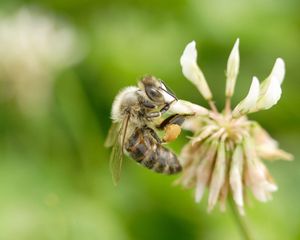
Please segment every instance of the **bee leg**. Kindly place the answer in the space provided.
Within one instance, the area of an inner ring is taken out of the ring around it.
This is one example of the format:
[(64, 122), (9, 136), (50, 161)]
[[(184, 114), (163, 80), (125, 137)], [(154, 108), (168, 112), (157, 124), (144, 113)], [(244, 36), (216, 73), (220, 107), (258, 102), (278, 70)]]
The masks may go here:
[(146, 108), (151, 109), (157, 108), (156, 107), (156, 105), (155, 105), (149, 101), (144, 99), (139, 102)]
[(166, 104), (159, 112), (152, 112), (147, 114), (147, 119), (151, 119), (161, 117), (163, 113), (164, 114), (170, 107), (170, 104)]
[(148, 112), (146, 116), (147, 120), (151, 120), (151, 119), (160, 117), (161, 116), (161, 112), (150, 112), (149, 114)]
[(163, 121), (157, 126), (156, 127), (157, 129), (162, 130), (168, 125), (173, 124), (175, 124), (181, 126), (187, 117), (195, 115), (193, 114), (175, 114), (173, 115), (172, 115), (167, 118)]
[(160, 110), (161, 114), (162, 114), (168, 111), (171, 105), (175, 100), (176, 102), (176, 99), (174, 99), (174, 100), (168, 103), (166, 103), (164, 107)]
[(161, 115), (162, 114), (168, 111), (170, 107), (170, 104), (166, 104), (160, 111)]
[(169, 103), (166, 103), (164, 107), (157, 112), (152, 112), (147, 114), (147, 119), (152, 120), (150, 119), (161, 117), (162, 115), (163, 114), (169, 110), (171, 103), (172, 103), (176, 100), (173, 101)]
[(154, 109), (158, 107), (153, 103), (150, 101), (146, 99), (139, 93), (137, 93), (138, 95), (138, 100), (139, 104), (146, 108), (147, 109)]

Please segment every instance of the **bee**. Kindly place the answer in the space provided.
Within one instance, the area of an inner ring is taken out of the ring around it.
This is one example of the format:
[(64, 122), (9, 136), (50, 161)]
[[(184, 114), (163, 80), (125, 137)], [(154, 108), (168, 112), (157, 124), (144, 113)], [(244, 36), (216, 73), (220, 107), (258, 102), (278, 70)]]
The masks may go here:
[[(176, 155), (162, 144), (176, 139), (180, 132), (178, 128), (183, 121), (183, 117), (175, 114), (169, 117), (159, 124), (161, 116), (166, 113), (172, 104), (177, 101), (175, 94), (160, 80), (152, 76), (145, 76), (138, 83), (138, 87), (131, 86), (124, 89), (117, 95), (113, 103), (111, 115), (112, 121), (112, 125), (109, 131), (105, 144), (106, 147), (112, 147), (110, 162), (110, 167), (114, 183), (117, 184), (120, 178), (123, 156), (125, 153), (138, 163), (158, 173), (169, 174), (174, 174), (180, 172), (182, 168)], [(161, 140), (154, 129), (165, 129), (165, 137)]]

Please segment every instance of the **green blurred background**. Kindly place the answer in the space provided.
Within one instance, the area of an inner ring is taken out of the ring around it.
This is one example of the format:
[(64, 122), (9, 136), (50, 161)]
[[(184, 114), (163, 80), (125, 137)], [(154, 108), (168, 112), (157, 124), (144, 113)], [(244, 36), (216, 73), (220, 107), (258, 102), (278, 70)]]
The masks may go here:
[[(29, 106), (19, 107), (17, 93), (12, 92), (13, 97), (7, 97), (9, 78), (2, 76), (0, 106), (0, 240), (63, 239), (99, 239), (104, 240), (147, 239), (241, 239), (230, 211), (221, 214), (217, 208), (210, 215), (206, 211), (206, 198), (198, 205), (194, 203), (193, 192), (171, 186), (176, 177), (161, 176), (138, 166), (128, 158), (124, 162), (121, 183), (117, 188), (113, 186), (108, 166), (109, 151), (102, 146), (110, 124), (110, 108), (114, 97), (122, 87), (136, 84), (138, 78), (146, 73), (163, 78), (179, 97), (207, 106), (196, 90), (182, 75), (178, 60), (186, 44), (192, 40), (196, 40), (199, 53), (199, 62), (214, 93), (217, 106), (222, 107), (224, 101), (225, 71), (227, 58), (236, 38), (240, 36), (241, 67), (233, 102), (237, 103), (247, 92), (253, 74), (264, 80), (278, 56), (286, 60), (287, 70), (281, 101), (270, 110), (253, 114), (251, 118), (257, 120), (279, 141), (282, 148), (294, 154), (295, 162), (279, 161), (267, 164), (279, 187), (272, 201), (266, 204), (253, 201), (246, 209), (248, 220), (256, 239), (300, 239), (300, 165), (298, 161), (300, 135), (300, 93), (299, 69), (300, 49), (300, 2), (296, 0), (231, 1), (197, 0), (150, 1), (134, 0), (118, 1), (98, 0), (34, 0), (24, 1), (0, 0), (0, 15), (11, 16), (21, 8), (34, 8), (51, 17), (67, 24), (76, 32), (80, 46), (77, 50), (83, 52), (77, 63), (61, 69), (54, 74), (48, 103), (28, 112)], [(172, 147), (177, 153), (186, 140), (183, 135)], [(27, 93), (33, 96), (39, 92), (28, 84)], [(22, 74), (22, 68), (15, 67), (10, 71)]]

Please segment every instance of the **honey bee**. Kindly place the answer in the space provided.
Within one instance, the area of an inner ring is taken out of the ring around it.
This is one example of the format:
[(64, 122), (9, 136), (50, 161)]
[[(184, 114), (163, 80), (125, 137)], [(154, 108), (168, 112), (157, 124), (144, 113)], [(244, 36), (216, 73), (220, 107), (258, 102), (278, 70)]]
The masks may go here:
[[(105, 144), (106, 147), (112, 147), (110, 162), (110, 166), (114, 183), (117, 184), (120, 178), (123, 156), (125, 152), (128, 155), (138, 163), (158, 173), (169, 174), (174, 174), (180, 172), (182, 168), (176, 155), (162, 144), (176, 139), (180, 132), (180, 126), (184, 119), (181, 115), (175, 114), (169, 117), (160, 123), (161, 117), (177, 99), (174, 93), (160, 80), (152, 76), (145, 76), (138, 83), (138, 87), (131, 86), (124, 89), (117, 95), (113, 103), (111, 116), (112, 120), (112, 125), (109, 131)], [(165, 129), (165, 136), (161, 140), (155, 130), (156, 129)]]

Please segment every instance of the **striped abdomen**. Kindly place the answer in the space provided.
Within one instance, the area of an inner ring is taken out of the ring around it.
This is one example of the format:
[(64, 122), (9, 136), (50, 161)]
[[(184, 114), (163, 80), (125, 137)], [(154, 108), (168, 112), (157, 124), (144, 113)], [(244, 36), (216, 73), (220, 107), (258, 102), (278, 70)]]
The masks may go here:
[(133, 159), (142, 165), (154, 171), (159, 173), (170, 174), (174, 174), (181, 171), (182, 168), (178, 160), (176, 155), (169, 150), (158, 143), (156, 141), (151, 135), (145, 134), (145, 130), (141, 129), (136, 129), (133, 134), (129, 138), (125, 146), (126, 150)]

